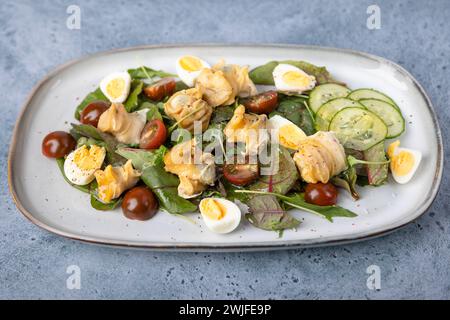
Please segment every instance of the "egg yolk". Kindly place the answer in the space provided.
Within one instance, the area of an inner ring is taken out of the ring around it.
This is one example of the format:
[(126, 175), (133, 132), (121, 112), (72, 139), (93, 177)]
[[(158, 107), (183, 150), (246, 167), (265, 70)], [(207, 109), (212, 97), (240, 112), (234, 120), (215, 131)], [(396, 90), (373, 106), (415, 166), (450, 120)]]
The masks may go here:
[(203, 66), (200, 60), (194, 57), (188, 56), (184, 56), (186, 57), (181, 58), (179, 62), (181, 67), (185, 70), (189, 72), (192, 72), (199, 71), (202, 67)]
[(210, 219), (213, 220), (218, 220), (222, 219), (225, 215), (226, 213), (226, 209), (220, 202), (215, 200), (216, 199), (206, 199), (202, 201), (201, 206), (201, 212)]
[(398, 140), (396, 140), (388, 146), (387, 151), (387, 155), (388, 153), (389, 158), (393, 158), (395, 154), (395, 150), (400, 146), (400, 141)]
[(99, 197), (106, 203), (110, 202), (113, 198), (115, 194), (115, 187), (119, 180), (114, 171), (112, 166), (108, 165), (103, 172), (99, 172), (96, 175), (97, 181), (98, 183)]
[(292, 124), (287, 125), (283, 126), (279, 129), (279, 142), (281, 145), (290, 149), (297, 150), (301, 140), (303, 140), (306, 136), (303, 134), (301, 134), (296, 126)]
[(93, 145), (88, 149), (86, 145), (83, 146), (75, 151), (74, 156), (74, 163), (81, 169), (86, 170), (90, 170), (99, 169), (103, 163), (105, 152), (105, 148)]
[(400, 153), (391, 158), (391, 169), (396, 175), (400, 176), (404, 176), (408, 174), (412, 169), (414, 165), (414, 155), (409, 152), (405, 151), (401, 151)]
[(310, 82), (310, 80), (308, 76), (297, 71), (289, 71), (283, 74), (283, 79), (286, 84), (293, 86), (307, 86)]
[(125, 80), (121, 78), (117, 78), (108, 82), (108, 83), (106, 87), (106, 92), (110, 95), (112, 99), (116, 99), (118, 98), (124, 93), (125, 89)]

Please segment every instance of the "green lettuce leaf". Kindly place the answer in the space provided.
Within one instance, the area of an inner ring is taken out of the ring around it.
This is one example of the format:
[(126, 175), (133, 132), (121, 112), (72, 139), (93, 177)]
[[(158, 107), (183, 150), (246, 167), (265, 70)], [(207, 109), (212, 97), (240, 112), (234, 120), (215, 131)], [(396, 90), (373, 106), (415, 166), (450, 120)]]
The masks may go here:
[(135, 69), (129, 69), (128, 72), (130, 75), (132, 79), (147, 79), (157, 77), (161, 78), (168, 77), (176, 77), (176, 75), (162, 71), (163, 70), (155, 70), (151, 68), (143, 66)]
[(128, 148), (119, 148), (117, 153), (126, 158), (131, 159), (135, 168), (142, 171), (141, 180), (154, 192), (158, 199), (162, 208), (173, 214), (181, 214), (198, 210), (196, 205), (178, 195), (178, 190), (179, 180), (177, 176), (164, 170), (163, 156), (166, 151), (165, 147), (161, 147), (160, 149), (152, 151)]
[(289, 64), (297, 67), (306, 72), (307, 74), (312, 75), (316, 78), (318, 84), (331, 83), (338, 83), (332, 77), (328, 71), (325, 67), (319, 67), (312, 64), (304, 61), (288, 60), (282, 61), (271, 61), (261, 66), (257, 67), (250, 72), (249, 75), (251, 79), (255, 84), (266, 85), (274, 85), (273, 75), (272, 74), (275, 67), (279, 64)]
[(142, 92), (144, 83), (142, 81), (138, 80), (133, 80), (131, 85), (130, 92), (130, 93), (127, 99), (124, 103), (124, 106), (127, 111), (127, 112), (131, 112), (135, 111), (138, 106), (138, 102), (139, 102), (138, 98), (139, 96)]
[(314, 120), (305, 104), (308, 100), (302, 97), (280, 95), (280, 101), (277, 109), (270, 114), (270, 118), (275, 115), (279, 115), (289, 120), (295, 124), (299, 127), (308, 135), (314, 134), (316, 132), (315, 127)]

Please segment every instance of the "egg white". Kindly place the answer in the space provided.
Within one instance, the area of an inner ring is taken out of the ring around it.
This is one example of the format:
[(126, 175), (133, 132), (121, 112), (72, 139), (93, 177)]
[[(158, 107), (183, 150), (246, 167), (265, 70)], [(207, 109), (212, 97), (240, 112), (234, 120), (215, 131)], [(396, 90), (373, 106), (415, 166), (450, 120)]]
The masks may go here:
[[(110, 74), (101, 80), (100, 84), (100, 88), (103, 93), (108, 99), (110, 102), (115, 103), (121, 103), (125, 102), (128, 97), (130, 91), (131, 85), (131, 77), (128, 72), (115, 72)], [(107, 92), (107, 86), (113, 79), (123, 79), (125, 83), (125, 86), (123, 91), (118, 98), (114, 98)]]
[(405, 184), (409, 182), (411, 180), (418, 168), (422, 159), (422, 153), (419, 151), (405, 148), (401, 148), (399, 147), (395, 149), (394, 153), (395, 155), (401, 152), (401, 151), (405, 151), (410, 153), (413, 155), (414, 161), (413, 167), (411, 169), (406, 175), (399, 175), (391, 168), (391, 172), (394, 179), (397, 183), (401, 184)]
[[(275, 85), (278, 91), (289, 92), (302, 93), (302, 92), (310, 90), (316, 86), (316, 80), (314, 76), (309, 75), (299, 68), (292, 65), (286, 64), (279, 64), (274, 68), (273, 73), (273, 77)], [(304, 75), (309, 81), (306, 86), (296, 86), (286, 83), (283, 77), (286, 73), (292, 71), (297, 72)]]
[(215, 233), (222, 234), (230, 233), (237, 228), (240, 223), (241, 219), (241, 212), (238, 206), (233, 202), (226, 199), (220, 198), (212, 198), (219, 203), (226, 208), (226, 212), (224, 217), (219, 220), (210, 219), (207, 215), (203, 212), (201, 203), (206, 200), (211, 198), (205, 198), (200, 203), (200, 211), (204, 222), (208, 229)]
[[(64, 163), (64, 172), (69, 181), (74, 184), (79, 185), (86, 185), (93, 181), (95, 177), (94, 174), (99, 168), (91, 169), (87, 170), (79, 168), (74, 161), (74, 157), (75, 153), (78, 149), (76, 149), (69, 154), (66, 159)], [(104, 153), (102, 161), (103, 163), (106, 153)]]
[[(178, 58), (176, 62), (176, 71), (178, 76), (187, 86), (192, 87), (193, 87), (196, 79), (199, 75), (200, 74), (202, 69), (211, 67), (207, 62), (197, 57), (193, 56), (186, 55)], [(191, 57), (195, 58), (199, 60), (202, 66), (201, 70), (195, 71), (190, 71), (186, 70), (181, 66), (180, 62), (183, 57)]]

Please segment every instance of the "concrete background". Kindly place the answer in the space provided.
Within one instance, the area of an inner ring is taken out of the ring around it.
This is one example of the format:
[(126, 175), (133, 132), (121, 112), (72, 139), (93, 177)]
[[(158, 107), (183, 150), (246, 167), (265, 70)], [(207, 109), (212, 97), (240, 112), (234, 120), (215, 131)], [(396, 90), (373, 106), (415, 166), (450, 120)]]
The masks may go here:
[[(102, 50), (145, 44), (188, 42), (242, 42), (311, 44), (363, 50), (393, 60), (408, 69), (423, 85), (433, 101), (442, 126), (445, 142), (449, 135), (450, 1), (346, 1), (252, 1), (75, 1), (2, 1), (0, 7), (0, 189), (0, 298), (185, 298), (189, 299), (244, 298), (358, 298), (367, 299), (390, 298), (450, 298), (450, 245), (449, 178), (445, 175), (438, 197), (426, 215), (416, 222), (393, 234), (376, 240), (345, 246), (264, 253), (161, 253), (113, 249), (82, 244), (50, 234), (29, 223), (15, 208), (8, 191), (6, 170), (9, 141), (19, 109), (33, 85), (49, 71), (67, 60)], [(67, 290), (66, 285), (66, 267), (74, 264), (81, 267), (82, 290)], [(71, 3), (81, 6), (81, 30), (72, 31), (66, 28), (67, 8)], [(366, 268), (373, 264), (381, 267), (381, 291), (371, 291), (366, 286)], [(367, 6), (377, 3), (381, 9), (381, 30), (367, 30)]]

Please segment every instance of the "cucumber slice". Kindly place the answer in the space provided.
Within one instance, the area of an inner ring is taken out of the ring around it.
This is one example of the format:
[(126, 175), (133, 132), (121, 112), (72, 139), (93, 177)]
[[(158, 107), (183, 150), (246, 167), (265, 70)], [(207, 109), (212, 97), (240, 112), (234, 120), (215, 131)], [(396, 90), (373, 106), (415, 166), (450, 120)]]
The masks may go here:
[(399, 109), (398, 105), (395, 102), (395, 101), (386, 95), (376, 90), (372, 89), (362, 88), (364, 89), (358, 89), (353, 91), (349, 94), (347, 98), (357, 101), (364, 99), (375, 99), (387, 102)]
[(339, 140), (345, 148), (349, 148), (361, 151), (364, 151), (385, 139), (388, 131), (387, 127), (379, 117), (370, 111), (364, 109), (351, 107), (343, 109), (336, 114), (330, 123), (329, 130), (335, 132)]
[(405, 131), (405, 121), (399, 109), (388, 103), (384, 101), (375, 99), (363, 99), (358, 101), (363, 105), (370, 111), (376, 114), (381, 118), (388, 128), (388, 133), (386, 138), (394, 138), (398, 136)]
[(314, 88), (311, 92), (309, 98), (309, 105), (312, 111), (316, 113), (321, 106), (325, 103), (331, 100), (336, 98), (345, 97), (351, 92), (348, 88), (341, 85), (328, 83), (330, 84), (327, 84), (320, 85)]
[(366, 108), (363, 105), (356, 101), (351, 100), (346, 98), (338, 98), (331, 100), (321, 106), (317, 112), (315, 117), (316, 123), (316, 131), (328, 131), (329, 124), (332, 119), (336, 113), (345, 108), (350, 107), (356, 107), (364, 109)]

